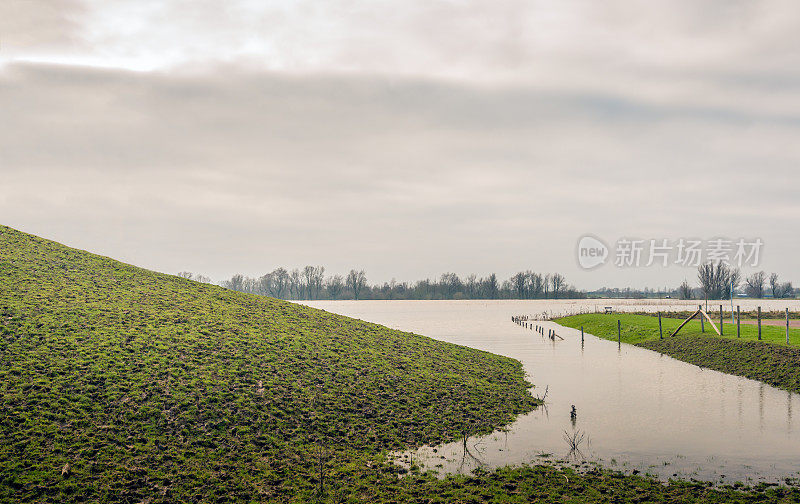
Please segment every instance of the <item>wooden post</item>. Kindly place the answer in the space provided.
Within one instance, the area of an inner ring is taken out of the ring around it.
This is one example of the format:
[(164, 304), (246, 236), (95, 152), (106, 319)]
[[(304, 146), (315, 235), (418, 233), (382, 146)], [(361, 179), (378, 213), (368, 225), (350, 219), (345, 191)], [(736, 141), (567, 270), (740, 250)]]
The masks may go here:
[(618, 320), (618, 343), (621, 343), (621, 323), (619, 319)]
[[(704, 332), (704, 321), (703, 317), (700, 317), (701, 327), (701, 332), (705, 333)], [(699, 310), (702, 310), (702, 304), (701, 304), (699, 305), (698, 306)]]
[(761, 308), (762, 307), (758, 306), (757, 311), (758, 335), (758, 340), (762, 340), (761, 320)]
[(740, 338), (740, 307), (741, 306), (737, 305), (736, 314), (737, 334), (737, 338)]
[(581, 327), (581, 341), (583, 344), (584, 340), (584, 329), (582, 325)]
[(658, 315), (659, 323), (659, 327), (660, 339), (663, 339), (663, 335), (662, 322), (661, 312), (659, 312)]
[(724, 333), (723, 325), (724, 321), (723, 316), (723, 305), (719, 305), (720, 323), (720, 335), (723, 335)]
[(786, 344), (789, 345), (789, 329), (790, 325), (789, 318), (789, 310), (787, 306), (786, 311)]
[(680, 324), (678, 328), (672, 333), (670, 337), (672, 337), (676, 336), (678, 332), (696, 316), (700, 316), (702, 321), (702, 311), (703, 310), (699, 309), (698, 310)]

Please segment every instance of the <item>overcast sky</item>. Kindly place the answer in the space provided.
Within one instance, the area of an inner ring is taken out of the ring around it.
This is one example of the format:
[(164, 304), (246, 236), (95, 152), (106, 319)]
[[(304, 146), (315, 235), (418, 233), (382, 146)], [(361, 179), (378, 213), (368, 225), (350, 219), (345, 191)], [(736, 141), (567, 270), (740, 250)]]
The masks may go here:
[(796, 0), (738, 1), (394, 1), (231, 1), (3, 0), (0, 9), (0, 223), (169, 274), (188, 269), (219, 280), (237, 272), (256, 276), (279, 266), (325, 265), (334, 274), (362, 267), (371, 281), (413, 280), (446, 272), (509, 275), (519, 270), (560, 271), (577, 287), (676, 285), (696, 272), (678, 266), (622, 269), (609, 265), (583, 272), (576, 263), (575, 244), (583, 234), (594, 234), (613, 246), (618, 238), (666, 239), (761, 238), (764, 243), (760, 267), (800, 283), (798, 170), (800, 157), (800, 6)]

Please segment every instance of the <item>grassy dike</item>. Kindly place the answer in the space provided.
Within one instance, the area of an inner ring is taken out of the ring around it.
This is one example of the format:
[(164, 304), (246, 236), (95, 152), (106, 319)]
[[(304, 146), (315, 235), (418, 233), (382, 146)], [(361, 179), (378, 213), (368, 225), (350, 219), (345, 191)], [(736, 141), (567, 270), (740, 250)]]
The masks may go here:
[(551, 467), (524, 467), (442, 479), (417, 471), (400, 478), (398, 467), (385, 462), (386, 451), (457, 439), (465, 434), (487, 432), (535, 406), (519, 361), (269, 298), (242, 294), (141, 269), (0, 226), (0, 502), (226, 502), (729, 502), (798, 502), (800, 491), (762, 486), (746, 491), (681, 482), (666, 485), (650, 479), (597, 470), (582, 474)]
[(800, 393), (800, 329), (790, 328), (789, 345), (786, 345), (786, 332), (784, 327), (762, 326), (762, 341), (757, 340), (758, 331), (755, 325), (741, 325), (741, 337), (737, 339), (736, 326), (728, 319), (724, 325), (722, 337), (718, 336), (706, 321), (706, 332), (702, 334), (699, 320), (690, 321), (675, 338), (669, 336), (683, 320), (663, 317), (664, 340), (659, 338), (658, 318), (653, 316), (626, 314), (584, 314), (555, 319), (558, 324), (577, 329), (583, 327), (586, 332), (605, 339), (617, 341), (617, 320), (621, 321), (621, 341), (653, 350), (692, 364), (761, 381), (780, 388)]

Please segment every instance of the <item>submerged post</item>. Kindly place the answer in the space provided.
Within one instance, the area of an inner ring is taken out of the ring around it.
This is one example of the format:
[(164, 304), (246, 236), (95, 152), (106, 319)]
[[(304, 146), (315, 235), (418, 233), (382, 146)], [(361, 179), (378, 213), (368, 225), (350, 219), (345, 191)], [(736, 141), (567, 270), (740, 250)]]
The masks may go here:
[(737, 304), (736, 313), (737, 335), (737, 338), (740, 338), (740, 306), (738, 305)]
[(663, 335), (662, 322), (661, 312), (658, 312), (659, 326), (660, 339), (663, 339)]
[(582, 325), (581, 327), (581, 341), (583, 344), (584, 340), (584, 329)]
[[(704, 332), (704, 319), (701, 315), (700, 319), (701, 325), (701, 332)], [(698, 305), (698, 310), (702, 310), (702, 304)]]
[(618, 320), (618, 343), (621, 343), (621, 323), (619, 319)]
[(757, 310), (757, 314), (758, 334), (758, 340), (761, 340), (762, 333), (761, 324), (761, 308), (762, 307), (758, 306)]
[(721, 337), (724, 333), (723, 326), (724, 321), (723, 314), (723, 305), (721, 304), (719, 305), (720, 323), (720, 333)]

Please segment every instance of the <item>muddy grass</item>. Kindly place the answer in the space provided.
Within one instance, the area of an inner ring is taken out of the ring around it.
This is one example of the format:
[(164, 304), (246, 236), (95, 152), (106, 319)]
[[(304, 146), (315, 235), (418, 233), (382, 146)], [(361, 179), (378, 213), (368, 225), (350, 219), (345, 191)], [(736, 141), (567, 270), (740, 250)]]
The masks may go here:
[(744, 490), (741, 483), (723, 487), (714, 487), (707, 483), (684, 481), (672, 481), (666, 484), (653, 479), (636, 475), (627, 475), (595, 468), (584, 472), (577, 472), (568, 468), (557, 468), (545, 466), (526, 466), (524, 467), (500, 469), (492, 472), (478, 471), (473, 477), (455, 476), (439, 480), (424, 476), (411, 476), (396, 484), (384, 486), (371, 497), (370, 502), (461, 503), (568, 503), (572, 504), (597, 503), (777, 503), (800, 502), (800, 492), (796, 488), (762, 485)]
[(386, 461), (387, 451), (455, 440), (466, 434), (488, 432), (536, 406), (519, 361), (264, 297), (241, 294), (141, 269), (67, 247), (0, 226), (0, 502), (115, 502), (136, 503), (209, 502), (471, 502), (799, 502), (800, 493), (787, 488), (715, 489), (699, 483), (675, 482), (666, 485), (651, 479), (595, 470), (582, 474), (554, 467), (526, 467), (442, 479), (415, 471), (401, 478), (402, 468)]
[(320, 476), (328, 483), (323, 488), (343, 484), (356, 494), (366, 472), (396, 477), (397, 468), (380, 462), (385, 451), (455, 440), (467, 433), (489, 432), (536, 406), (519, 361), (265, 297), (243, 294), (137, 268), (1, 227), (0, 230), (0, 501), (122, 501), (204, 502), (307, 500), (318, 493)]

